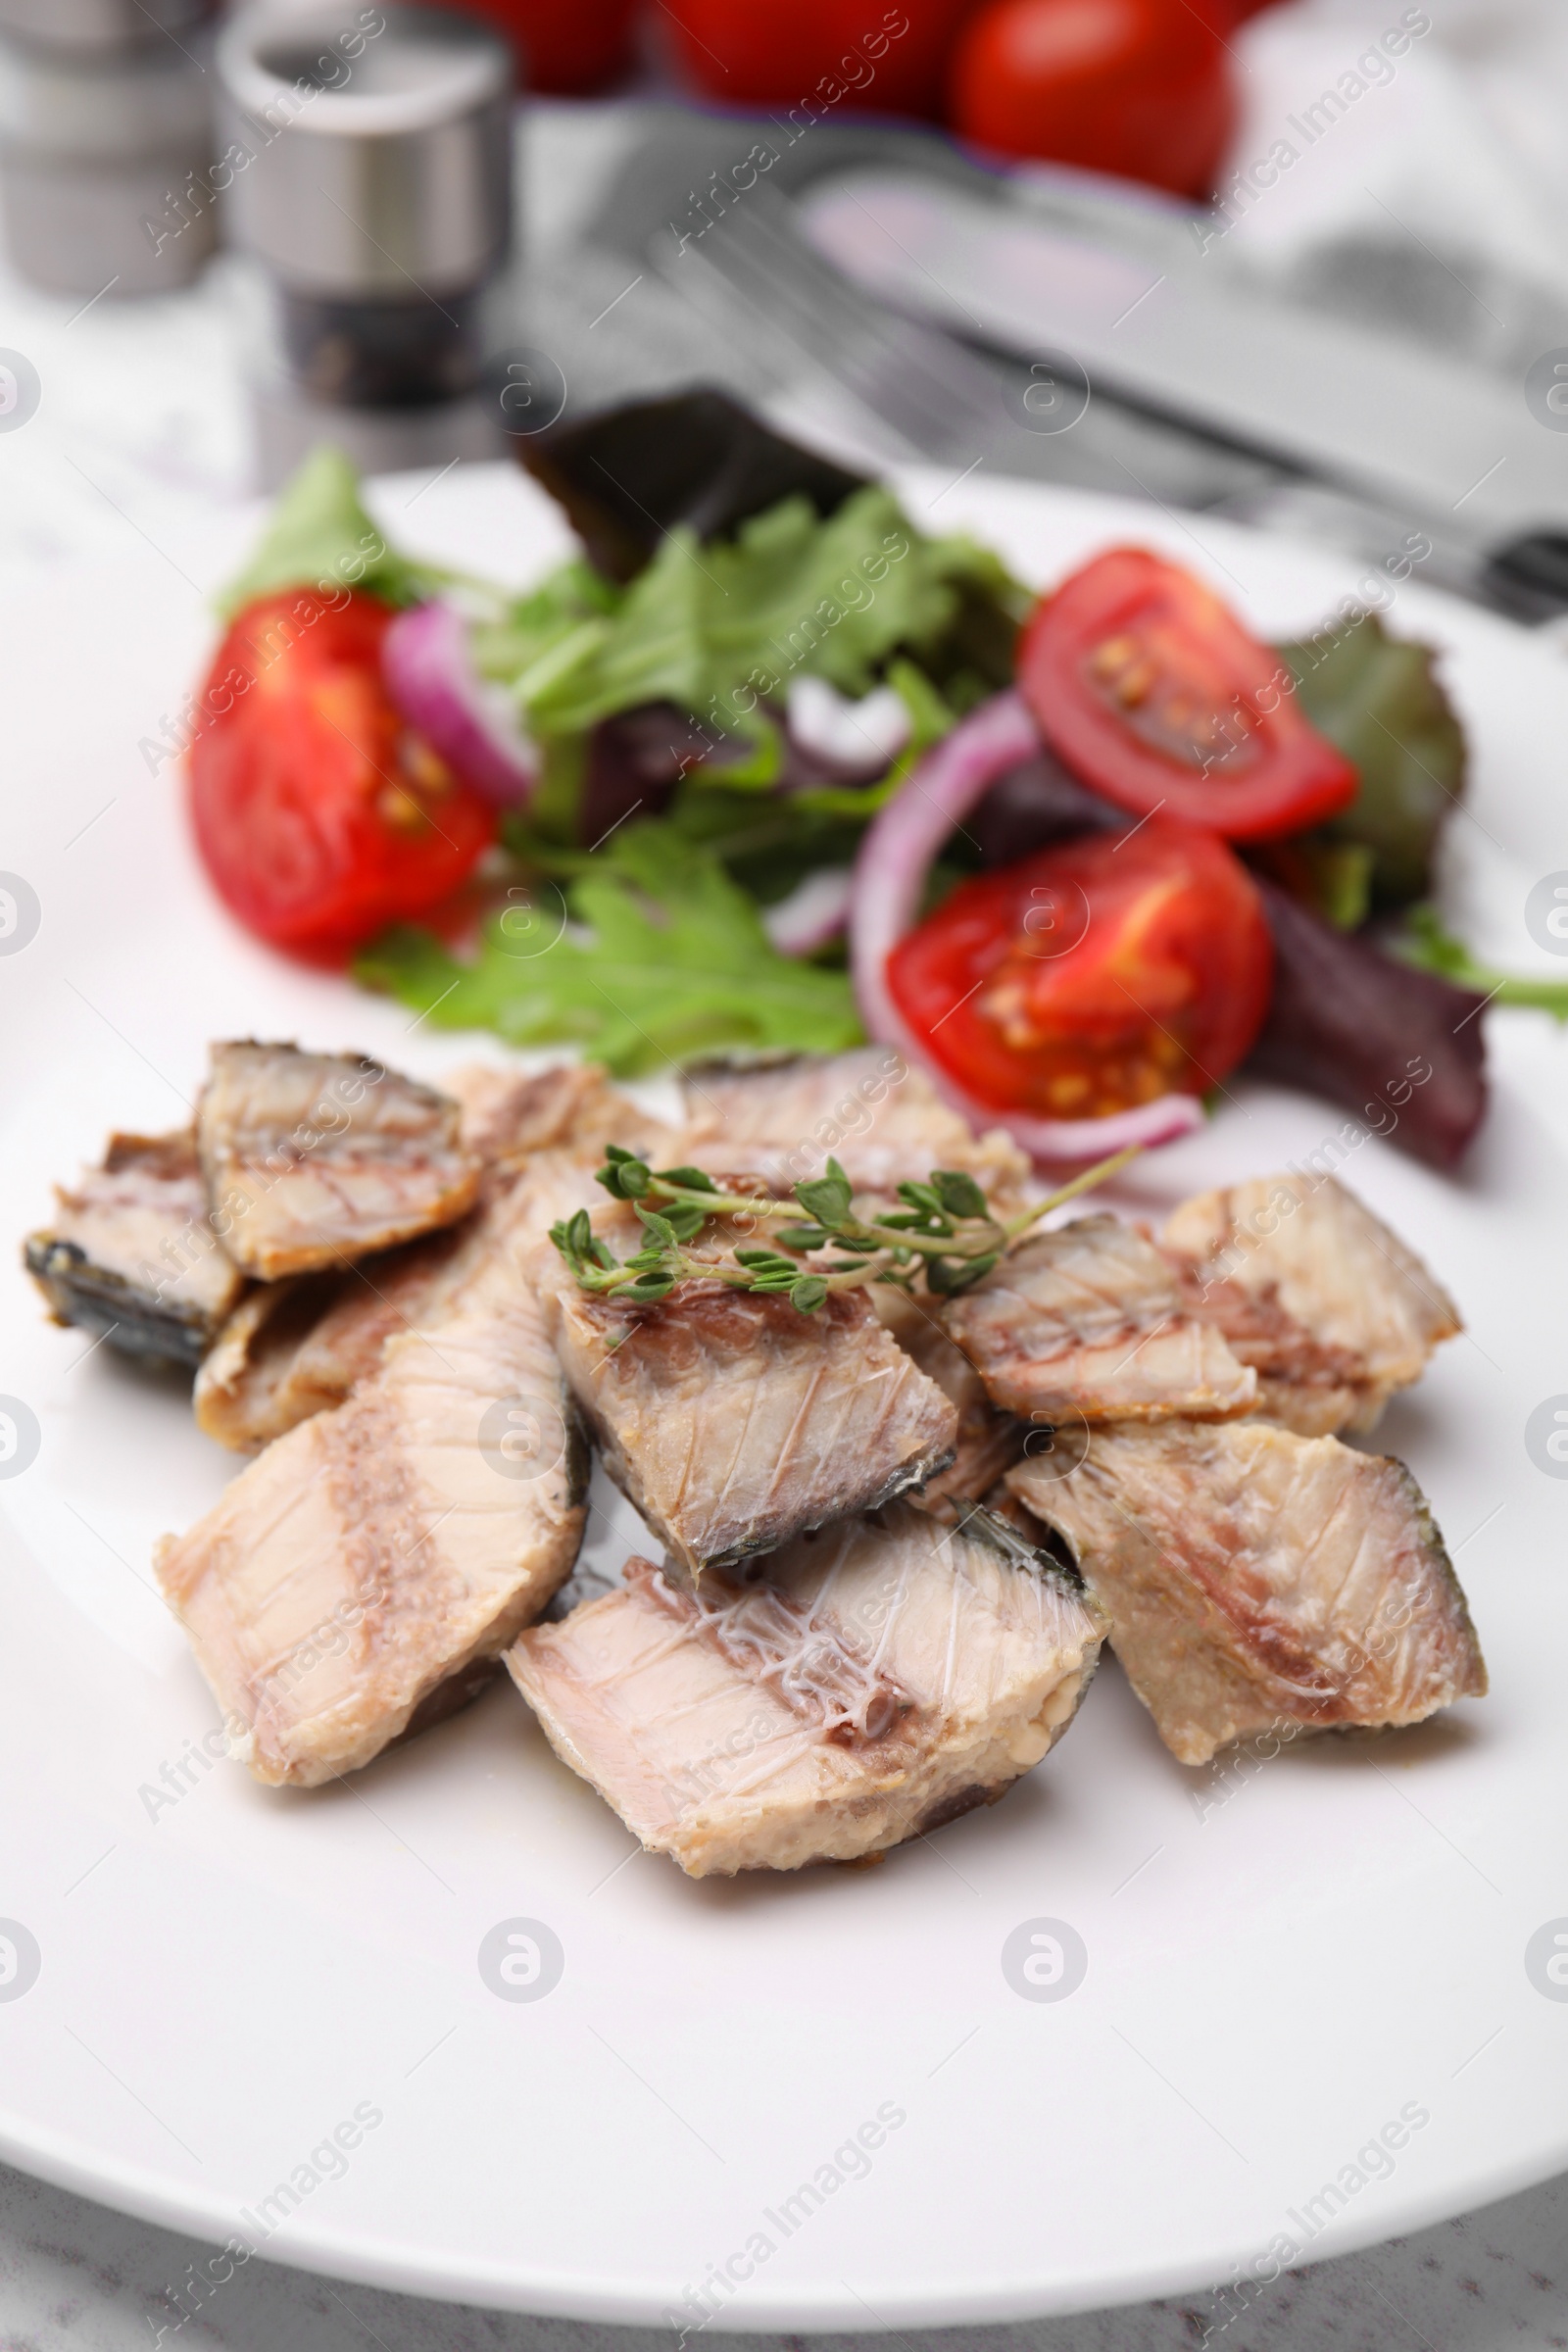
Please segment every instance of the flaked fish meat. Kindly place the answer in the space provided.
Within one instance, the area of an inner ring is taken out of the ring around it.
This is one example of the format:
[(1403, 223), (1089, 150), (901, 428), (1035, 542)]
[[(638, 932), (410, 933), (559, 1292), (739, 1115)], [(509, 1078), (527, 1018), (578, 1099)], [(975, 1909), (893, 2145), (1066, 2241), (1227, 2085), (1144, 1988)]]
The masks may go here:
[(387, 1341), (378, 1369), (338, 1408), (319, 1412), (268, 1447), (198, 1525), (160, 1546), (159, 1580), (187, 1632), (240, 1755), (260, 1781), (314, 1786), (365, 1764), (396, 1739), (471, 1691), (491, 1662), (541, 1610), (574, 1566), (585, 1517), (586, 1452), (537, 1297), (511, 1250), (489, 1254), (438, 1319)]
[(1370, 1430), (1393, 1394), (1419, 1379), (1437, 1346), (1463, 1328), (1455, 1304), (1423, 1261), (1336, 1178), (1285, 1173), (1200, 1196), (1177, 1208), (1164, 1229), (1164, 1247), (1194, 1271), (1188, 1298), (1195, 1311), (1210, 1314), (1236, 1353), (1259, 1373), (1259, 1410), (1305, 1434)]
[(949, 1302), (945, 1316), (948, 1332), (982, 1378), (994, 1403), (1020, 1418), (1053, 1424), (1162, 1419), (1173, 1415), (1224, 1418), (1255, 1409), (1257, 1373), (1237, 1358), (1220, 1328), (1185, 1300), (1181, 1277), (1147, 1235), (1113, 1217), (1095, 1214), (1035, 1237), (1016, 1248), (979, 1285)]
[[(802, 1532), (888, 1500), (944, 1469), (953, 1456), (957, 1416), (948, 1397), (884, 1332), (860, 1292), (833, 1293), (815, 1313), (801, 1313), (784, 1296), (745, 1293), (713, 1280), (687, 1280), (662, 1301), (638, 1305), (588, 1293), (551, 1250), (536, 1261), (536, 1276), (551, 1303), (552, 1331), (568, 1382), (604, 1452), (609, 1472), (688, 1575), (775, 1548)], [(638, 1231), (623, 1211), (611, 1210), (595, 1223), (623, 1248)]]
[(669, 1854), (694, 1878), (876, 1855), (996, 1798), (1043, 1758), (1070, 1722), (1097, 1662), (1103, 1628), (1091, 1603), (1008, 1530), (979, 1514), (950, 1533), (928, 1515), (898, 1504), (796, 1541), (748, 1574), (713, 1573), (694, 1592), (642, 1558), (628, 1563), (624, 1587), (520, 1638), (508, 1654), (509, 1667), (560, 1756), (609, 1802), (647, 1848)]
[(196, 1420), (205, 1433), (235, 1451), (256, 1451), (317, 1412), (341, 1404), (358, 1383), (377, 1371), (387, 1341), (439, 1312), (461, 1268), (468, 1232), (461, 1225), (341, 1269), (254, 1287), (229, 1317), (198, 1372), (193, 1398)]
[(349, 1261), (456, 1221), (474, 1203), (482, 1171), (481, 1161), (460, 1142), (460, 1108), (451, 1099), (364, 1057), (304, 1053), (293, 1046), (240, 1042), (216, 1046), (197, 1114), (197, 1145), (215, 1229), (241, 1269), (267, 1282)]
[(488, 1170), (483, 1204), (456, 1226), (342, 1268), (253, 1289), (227, 1320), (197, 1376), (194, 1400), (197, 1422), (208, 1435), (234, 1450), (255, 1451), (316, 1412), (335, 1406), (377, 1368), (388, 1340), (439, 1316), (494, 1250), (531, 1245), (549, 1224), (603, 1197), (594, 1180), (597, 1155), (536, 1149), (520, 1159)]
[(858, 1192), (891, 1197), (904, 1181), (925, 1182), (936, 1167), (969, 1171), (989, 1196), (1011, 1198), (1029, 1185), (1030, 1163), (1001, 1127), (977, 1139), (965, 1121), (943, 1102), (928, 1079), (890, 1050), (867, 1047), (827, 1059), (809, 1058), (746, 1070), (705, 1069), (684, 1082), (687, 1128), (681, 1147), (684, 1159), (716, 1173), (742, 1170), (759, 1175), (774, 1193), (787, 1198), (796, 1183), (821, 1174), (829, 1157), (837, 1157)]
[(866, 1292), (878, 1319), (909, 1356), (951, 1400), (957, 1414), (954, 1461), (909, 1497), (922, 1507), (952, 1520), (966, 1504), (982, 1499), (1022, 1453), (1030, 1434), (1026, 1423), (992, 1403), (981, 1375), (944, 1326), (940, 1301), (891, 1285), (876, 1284)]
[[(254, 1290), (229, 1318), (196, 1380), (197, 1423), (219, 1442), (236, 1450), (255, 1451), (314, 1413), (339, 1403), (377, 1367), (387, 1339), (435, 1315), (490, 1250), (603, 1198), (592, 1176), (606, 1140), (652, 1148), (669, 1135), (591, 1065), (564, 1064), (527, 1077), (486, 1063), (459, 1071), (449, 1083), (462, 1113), (464, 1146), (486, 1163), (479, 1205), (458, 1224), (349, 1265)], [(514, 1190), (518, 1176), (527, 1176), (526, 1191)]]
[(1229, 1743), (1262, 1734), (1408, 1725), (1487, 1687), (1485, 1666), (1464, 1596), (1425, 1499), (1401, 1463), (1357, 1452), (1331, 1437), (1307, 1438), (1258, 1420), (1227, 1424), (1170, 1421), (1152, 1427), (1097, 1430), (1078, 1466), (1054, 1477), (1049, 1464), (1026, 1461), (1007, 1473), (1007, 1489), (1068, 1545), (1090, 1592), (1109, 1620), (1111, 1645), (1168, 1747), (1184, 1764), (1200, 1765)]
[(471, 1064), (458, 1070), (443, 1084), (462, 1110), (461, 1138), (464, 1148), (488, 1163), (504, 1163), (549, 1149), (602, 1150), (609, 1142), (664, 1159), (678, 1141), (674, 1131), (612, 1085), (600, 1065), (566, 1063), (527, 1075), (489, 1064)]
[(111, 1138), (103, 1163), (70, 1188), (57, 1187), (55, 1219), (24, 1244), (24, 1261), (58, 1321), (87, 1330), (122, 1353), (192, 1368), (200, 1363), (245, 1288), (245, 1280), (213, 1230), (193, 1134), (189, 1129), (155, 1138), (118, 1133)]

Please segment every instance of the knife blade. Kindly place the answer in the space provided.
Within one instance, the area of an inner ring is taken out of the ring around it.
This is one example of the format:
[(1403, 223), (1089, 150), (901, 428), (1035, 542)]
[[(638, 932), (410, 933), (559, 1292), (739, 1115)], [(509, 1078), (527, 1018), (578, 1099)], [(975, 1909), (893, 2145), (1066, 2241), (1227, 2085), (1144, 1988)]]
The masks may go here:
[(1568, 451), (1529, 414), (1521, 385), (1331, 318), (1288, 307), (1209, 265), (1195, 243), (1192, 261), (1156, 271), (1146, 260), (1059, 233), (1008, 204), (988, 201), (907, 172), (857, 172), (816, 182), (797, 198), (804, 234), (844, 272), (885, 302), (1046, 366), (1062, 354), (1109, 393), (1240, 443), (1392, 510), (1407, 512), (1483, 550), (1517, 537), (1568, 528)]

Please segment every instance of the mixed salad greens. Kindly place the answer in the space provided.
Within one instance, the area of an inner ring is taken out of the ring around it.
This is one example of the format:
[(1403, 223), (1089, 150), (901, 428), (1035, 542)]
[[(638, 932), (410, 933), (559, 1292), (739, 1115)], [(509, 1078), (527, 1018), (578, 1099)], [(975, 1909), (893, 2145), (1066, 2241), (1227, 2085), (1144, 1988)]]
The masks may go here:
[[(972, 540), (918, 531), (890, 493), (784, 441), (716, 394), (698, 393), (560, 428), (529, 460), (577, 524), (586, 549), (517, 595), (392, 548), (368, 513), (347, 461), (318, 450), (280, 498), (263, 542), (220, 602), (230, 630), (214, 664), (190, 760), (196, 832), (219, 889), (253, 929), (294, 952), (331, 956), (440, 1025), (489, 1027), (515, 1046), (572, 1045), (626, 1075), (727, 1054), (831, 1053), (858, 1041), (864, 1023), (921, 1057), (953, 1101), (1071, 1160), (1068, 1128), (1117, 1148), (1116, 1114), (1204, 1094), (1245, 1056), (1355, 1106), (1416, 1057), (1429, 1064), (1400, 1138), (1438, 1161), (1455, 1157), (1482, 1113), (1480, 1022), (1461, 1021), (1489, 994), (1568, 1015), (1568, 988), (1484, 972), (1444, 933), (1428, 902), (1438, 833), (1464, 791), (1465, 742), (1429, 653), (1363, 612), (1292, 647), (1261, 648), (1192, 575), (1138, 550), (1111, 550), (1040, 601)], [(1097, 833), (1132, 837), (1154, 819), (1135, 858), (1085, 852)], [(865, 946), (895, 901), (899, 915), (867, 980)], [(1073, 891), (1086, 908), (1077, 938), (1060, 921)]]

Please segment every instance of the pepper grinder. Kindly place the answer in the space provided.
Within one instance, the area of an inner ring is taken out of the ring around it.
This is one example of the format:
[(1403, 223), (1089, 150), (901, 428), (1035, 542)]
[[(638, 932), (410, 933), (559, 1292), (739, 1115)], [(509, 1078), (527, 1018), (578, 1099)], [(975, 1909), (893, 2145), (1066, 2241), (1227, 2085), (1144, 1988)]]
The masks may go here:
[(490, 27), (459, 12), (383, 0), (339, 0), (339, 5), (248, 9), (220, 36), (218, 60), (234, 170), (227, 196), (227, 235), (248, 261), (252, 298), (253, 387), (262, 486), (276, 487), (315, 444), (329, 440), (368, 471), (501, 454), (501, 412), (481, 389), (511, 245), (511, 50)]
[(215, 243), (213, 205), (202, 176), (211, 160), (213, 112), (205, 25), (212, 0), (0, 0), (0, 200), (10, 257), (21, 274), (49, 292), (117, 298), (168, 291), (188, 281), (208, 258)]

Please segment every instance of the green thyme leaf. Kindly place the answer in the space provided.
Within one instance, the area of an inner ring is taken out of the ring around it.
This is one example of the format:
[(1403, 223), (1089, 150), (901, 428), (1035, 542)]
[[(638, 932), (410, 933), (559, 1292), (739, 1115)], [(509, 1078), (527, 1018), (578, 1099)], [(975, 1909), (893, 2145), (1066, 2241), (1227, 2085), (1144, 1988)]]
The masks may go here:
[(781, 1247), (804, 1252), (808, 1252), (827, 1246), (831, 1237), (820, 1225), (801, 1225), (779, 1228), (775, 1238)]
[(853, 1189), (837, 1158), (829, 1158), (823, 1177), (797, 1183), (793, 1190), (802, 1206), (825, 1228), (834, 1232), (845, 1223), (853, 1201)]
[(965, 1171), (935, 1170), (932, 1176), (932, 1190), (942, 1208), (948, 1215), (957, 1218), (986, 1218), (990, 1213), (986, 1197), (973, 1177)]
[(927, 1287), (937, 1296), (952, 1297), (977, 1283), (997, 1265), (1001, 1251), (974, 1260), (940, 1258), (930, 1258), (926, 1264)]
[(619, 1294), (620, 1298), (636, 1303), (654, 1302), (668, 1296), (675, 1286), (675, 1277), (668, 1273), (646, 1273), (634, 1284), (626, 1287)]

